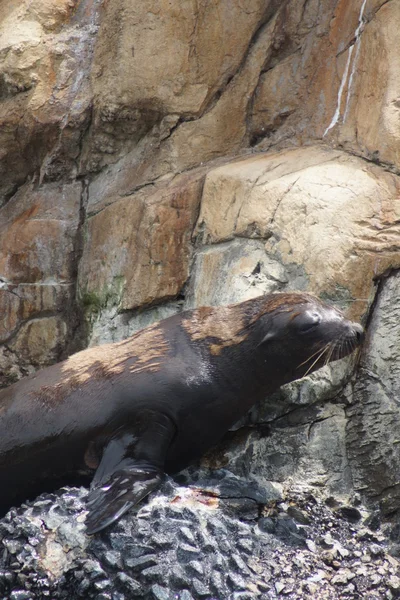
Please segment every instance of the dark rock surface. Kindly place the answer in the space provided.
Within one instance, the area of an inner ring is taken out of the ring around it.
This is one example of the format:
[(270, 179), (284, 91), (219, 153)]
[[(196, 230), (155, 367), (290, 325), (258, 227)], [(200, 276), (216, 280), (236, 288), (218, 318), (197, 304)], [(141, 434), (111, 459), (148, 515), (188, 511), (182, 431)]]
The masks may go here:
[(366, 341), (366, 350), (361, 360), (348, 410), (347, 441), (349, 462), (353, 475), (353, 483), (355, 490), (359, 489), (372, 502), (379, 502), (382, 510), (388, 515), (400, 511), (400, 449), (399, 445), (400, 353), (400, 272), (396, 271), (380, 282), (377, 299), (368, 328), (368, 337)]
[(0, 557), (0, 597), (12, 600), (65, 599), (127, 600), (133, 598), (148, 600), (192, 600), (231, 599), (239, 600), (287, 598), (368, 599), (397, 598), (400, 593), (400, 562), (387, 551), (397, 552), (397, 535), (390, 525), (381, 524), (379, 517), (366, 511), (361, 505), (345, 506), (332, 498), (324, 501), (304, 486), (281, 491), (273, 486), (264, 491), (256, 482), (242, 480), (221, 470), (216, 478), (183, 487), (171, 479), (156, 493), (113, 527), (92, 537), (86, 536), (84, 525), (84, 503), (87, 492), (84, 488), (65, 488), (56, 494), (42, 496), (34, 502), (12, 510), (0, 523), (0, 534), (3, 550)]

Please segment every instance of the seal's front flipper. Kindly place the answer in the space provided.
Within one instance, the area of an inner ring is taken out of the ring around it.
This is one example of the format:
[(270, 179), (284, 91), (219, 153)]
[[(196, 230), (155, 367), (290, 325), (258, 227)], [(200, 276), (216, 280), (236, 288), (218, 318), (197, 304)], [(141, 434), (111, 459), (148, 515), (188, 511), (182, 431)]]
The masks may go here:
[(141, 467), (132, 461), (132, 465), (119, 470), (113, 473), (105, 484), (90, 491), (87, 506), (89, 510), (86, 520), (87, 534), (93, 534), (103, 529), (118, 519), (127, 511), (152, 491), (158, 487), (162, 480), (164, 473), (160, 470)]
[(167, 450), (175, 433), (175, 427), (172, 421), (164, 415), (154, 414), (143, 433), (139, 435), (125, 430), (112, 438), (104, 449), (102, 459), (93, 479), (87, 502), (89, 512), (86, 519), (87, 533), (92, 534), (100, 531), (117, 520), (127, 511), (160, 485), (164, 475), (163, 468)]

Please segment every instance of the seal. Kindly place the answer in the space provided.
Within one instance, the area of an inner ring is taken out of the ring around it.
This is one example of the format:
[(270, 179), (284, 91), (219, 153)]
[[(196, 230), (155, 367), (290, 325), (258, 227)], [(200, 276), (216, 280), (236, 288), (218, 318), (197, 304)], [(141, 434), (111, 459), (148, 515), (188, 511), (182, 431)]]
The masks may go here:
[(173, 316), (143, 329), (124, 341), (87, 349), (18, 382), (0, 392), (0, 476), (3, 504), (7, 509), (16, 498), (27, 498), (48, 480), (61, 482), (70, 473), (94, 473), (88, 498), (87, 530), (90, 535), (110, 525), (160, 484), (165, 472), (175, 472), (203, 454), (258, 401), (281, 386), (351, 353), (363, 340), (363, 327), (346, 319), (341, 313), (309, 294), (292, 292), (267, 295), (229, 306), (200, 308)]

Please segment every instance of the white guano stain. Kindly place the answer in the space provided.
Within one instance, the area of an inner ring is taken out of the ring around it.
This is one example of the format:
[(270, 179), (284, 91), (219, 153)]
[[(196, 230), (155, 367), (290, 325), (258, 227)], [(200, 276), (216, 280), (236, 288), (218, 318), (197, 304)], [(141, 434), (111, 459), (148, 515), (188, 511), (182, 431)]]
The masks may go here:
[[(360, 45), (360, 37), (363, 26), (363, 16), (367, 0), (363, 0), (363, 1), (360, 11), (358, 25), (355, 34), (355, 42), (349, 49), (347, 60), (345, 68), (339, 89), (338, 94), (336, 110), (330, 123), (322, 136), (325, 137), (330, 130), (336, 125), (339, 119), (343, 93), (348, 79), (347, 93), (345, 109), (342, 123), (346, 120), (349, 108), (349, 104), (353, 82), (356, 65), (358, 60)], [(355, 47), (356, 51), (353, 62), (352, 58)], [(351, 63), (352, 67), (349, 79), (348, 78)]]

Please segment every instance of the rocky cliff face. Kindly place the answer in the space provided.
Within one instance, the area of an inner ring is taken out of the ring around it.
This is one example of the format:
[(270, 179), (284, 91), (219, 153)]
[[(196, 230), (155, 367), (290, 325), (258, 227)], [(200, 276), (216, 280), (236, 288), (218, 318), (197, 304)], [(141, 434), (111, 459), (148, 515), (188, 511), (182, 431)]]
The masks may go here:
[(386, 516), (400, 514), (400, 456), (397, 443), (399, 346), (398, 271), (400, 263), (400, 56), (398, 41), (400, 5), (393, 0), (243, 0), (157, 2), (153, 0), (15, 0), (0, 3), (0, 379), (3, 386), (84, 346), (119, 340), (153, 321), (188, 307), (233, 302), (274, 290), (307, 289), (344, 308), (350, 317), (368, 324), (369, 334), (355, 377), (350, 380), (354, 367), (350, 360), (290, 387), (252, 412), (246, 424), (257, 425), (224, 446), (219, 459), (235, 473), (282, 484), (301, 482), (350, 499), (356, 493), (372, 507), (381, 506)]

